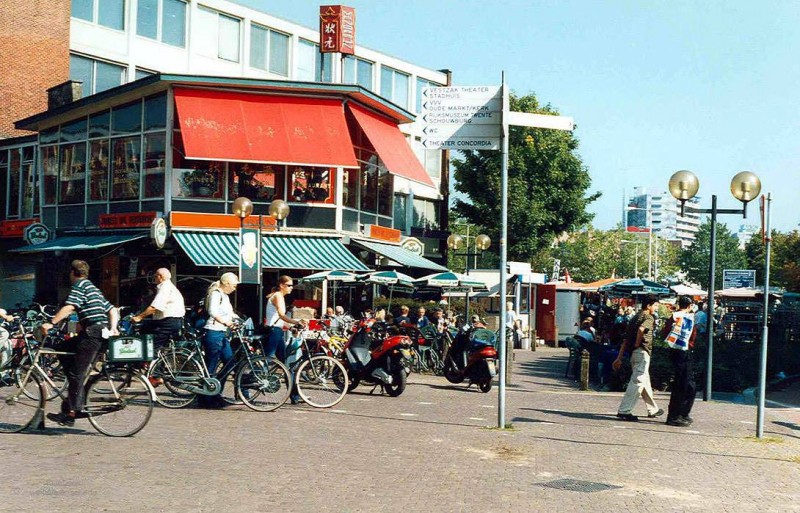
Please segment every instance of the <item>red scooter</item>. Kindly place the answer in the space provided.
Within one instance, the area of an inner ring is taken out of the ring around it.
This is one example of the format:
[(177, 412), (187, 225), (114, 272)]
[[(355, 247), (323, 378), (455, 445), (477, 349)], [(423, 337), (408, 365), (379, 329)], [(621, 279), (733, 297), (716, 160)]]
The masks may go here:
[(469, 379), (469, 385), (476, 384), (482, 392), (487, 393), (491, 390), (493, 379), (496, 375), (496, 360), (498, 356), (495, 346), (496, 336), (493, 331), (480, 327), (465, 325), (457, 334), (444, 360), (444, 375), (449, 382), (457, 384)]
[(343, 361), (347, 369), (350, 382), (348, 390), (352, 392), (361, 382), (381, 387), (389, 396), (396, 397), (404, 392), (407, 381), (407, 377), (410, 372), (411, 350), (411, 341), (407, 335), (392, 335), (388, 333), (385, 323), (367, 319), (360, 322), (355, 332), (350, 338), (345, 346)]

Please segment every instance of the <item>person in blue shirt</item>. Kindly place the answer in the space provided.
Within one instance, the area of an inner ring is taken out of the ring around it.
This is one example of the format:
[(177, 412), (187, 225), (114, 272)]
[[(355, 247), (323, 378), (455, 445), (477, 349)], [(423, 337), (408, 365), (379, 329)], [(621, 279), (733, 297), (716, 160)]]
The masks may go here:
[(418, 312), (418, 317), (416, 323), (417, 327), (420, 328), (430, 325), (431, 323), (426, 314), (426, 309), (423, 307), (419, 307)]

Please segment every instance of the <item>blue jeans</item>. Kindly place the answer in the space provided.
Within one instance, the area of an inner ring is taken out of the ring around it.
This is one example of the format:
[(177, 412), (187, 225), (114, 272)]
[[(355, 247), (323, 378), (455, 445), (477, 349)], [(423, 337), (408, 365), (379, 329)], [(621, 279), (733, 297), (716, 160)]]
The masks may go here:
[(233, 357), (233, 352), (229, 341), (225, 336), (226, 333), (223, 331), (205, 330), (203, 341), (203, 346), (205, 353), (205, 359), (209, 372), (212, 377), (216, 376), (217, 369), (221, 360), (226, 365)]
[(276, 357), (283, 362), (285, 361), (285, 348), (284, 333), (281, 328), (273, 327), (269, 329), (269, 333), (264, 345), (265, 356), (270, 357)]

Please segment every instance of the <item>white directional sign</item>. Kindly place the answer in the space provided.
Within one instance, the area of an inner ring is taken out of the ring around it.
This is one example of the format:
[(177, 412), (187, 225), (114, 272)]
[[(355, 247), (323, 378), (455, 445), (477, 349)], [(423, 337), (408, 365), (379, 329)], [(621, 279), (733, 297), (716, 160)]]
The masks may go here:
[(496, 150), (500, 148), (502, 132), (502, 94), (500, 86), (460, 86), (456, 87), (441, 87), (427, 88), (422, 91), (422, 119), (425, 124), (423, 131), (424, 136), (422, 143), (427, 149), (469, 149)]

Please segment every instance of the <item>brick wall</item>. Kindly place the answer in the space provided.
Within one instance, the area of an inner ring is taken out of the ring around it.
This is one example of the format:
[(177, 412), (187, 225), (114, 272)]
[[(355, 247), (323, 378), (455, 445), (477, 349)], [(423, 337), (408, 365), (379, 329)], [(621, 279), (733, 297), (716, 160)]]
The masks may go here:
[(47, 89), (69, 79), (70, 0), (2, 0), (0, 10), (0, 138), (27, 135), (31, 132), (15, 130), (13, 126), (14, 121), (47, 110)]

